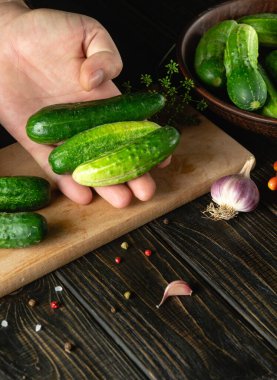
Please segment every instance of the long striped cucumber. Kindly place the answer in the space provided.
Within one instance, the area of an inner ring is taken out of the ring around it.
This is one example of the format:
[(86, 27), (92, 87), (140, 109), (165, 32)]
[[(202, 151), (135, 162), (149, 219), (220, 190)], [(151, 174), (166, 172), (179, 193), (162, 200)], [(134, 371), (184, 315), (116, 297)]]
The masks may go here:
[(40, 177), (32, 176), (7, 176), (3, 177), (0, 177), (0, 211), (11, 212), (24, 211), (37, 210), (42, 208), (49, 204), (51, 198), (51, 194), (50, 183), (45, 179)]
[(238, 24), (231, 32), (227, 40), (224, 57), (224, 62), (226, 70), (227, 80), (227, 92), (232, 102), (239, 108), (250, 111), (254, 111), (262, 108), (267, 98), (267, 90), (266, 85), (258, 69), (258, 37), (254, 28), (246, 24)]
[(179, 142), (180, 136), (179, 132), (173, 127), (161, 127), (152, 132), (133, 141), (133, 142), (103, 156), (80, 165), (73, 171), (73, 179), (77, 182), (83, 185), (97, 187), (123, 183), (142, 175), (147, 172), (171, 154), (174, 150)]
[(84, 162), (95, 158), (117, 148), (121, 145), (130, 143), (133, 140), (149, 133), (160, 127), (158, 124), (148, 121), (126, 121), (124, 122), (119, 122), (102, 125), (80, 133), (72, 137), (54, 149), (49, 156), (49, 163), (55, 173), (62, 174), (69, 172), (73, 172), (76, 167)]
[(29, 246), (40, 243), (45, 237), (47, 233), (48, 228), (46, 219), (41, 215), (37, 213), (31, 212), (19, 212), (17, 213), (0, 213), (0, 248), (20, 248)]
[(65, 140), (82, 131), (104, 124), (122, 121), (130, 121), (143, 120), (148, 118), (162, 109), (165, 104), (165, 98), (162, 94), (146, 92), (144, 93), (134, 93), (121, 95), (105, 99), (84, 102), (64, 104), (53, 105), (43, 108), (29, 118), (26, 125), (26, 132), (30, 139), (38, 143), (52, 144)]
[(231, 31), (238, 24), (233, 20), (225, 20), (210, 28), (201, 38), (197, 46), (195, 54), (194, 63), (195, 70), (199, 78), (205, 83), (213, 87), (223, 87), (226, 82), (226, 77), (224, 63), (224, 52), (227, 39)]
[(277, 13), (258, 13), (260, 14), (248, 15), (240, 18), (238, 22), (250, 25), (255, 29), (258, 35), (259, 44), (266, 46), (273, 47), (277, 47)]

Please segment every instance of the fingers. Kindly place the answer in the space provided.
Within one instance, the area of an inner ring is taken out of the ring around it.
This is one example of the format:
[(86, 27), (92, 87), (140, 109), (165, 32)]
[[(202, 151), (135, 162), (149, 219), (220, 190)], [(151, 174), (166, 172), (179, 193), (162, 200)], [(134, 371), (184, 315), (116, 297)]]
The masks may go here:
[(135, 197), (142, 201), (146, 201), (150, 200), (153, 196), (155, 192), (156, 188), (156, 185), (153, 179), (149, 173), (147, 173), (133, 180), (128, 182), (128, 185)]
[(80, 74), (80, 81), (81, 85), (86, 91), (90, 91), (92, 88), (96, 88), (100, 84), (108, 80), (116, 77), (122, 69), (122, 60), (115, 44), (109, 34), (103, 26), (95, 20), (85, 17), (84, 16), (84, 36), (83, 47), (86, 58), (82, 64)]
[(133, 195), (138, 199), (142, 201), (147, 201), (151, 199), (155, 193), (156, 187), (155, 183), (149, 173), (147, 173), (133, 180), (128, 182), (128, 186), (123, 184), (101, 187), (94, 187), (95, 191), (104, 199), (110, 203), (113, 206), (117, 208), (123, 208), (129, 205), (132, 199)]
[(125, 185), (121, 184), (119, 185), (114, 185), (102, 187), (96, 187), (94, 188), (95, 190), (99, 195), (113, 206), (117, 208), (123, 208), (129, 205), (132, 199), (132, 194), (131, 190)]
[(63, 175), (61, 176), (57, 176), (56, 183), (60, 190), (63, 194), (74, 202), (78, 204), (85, 205), (91, 203), (91, 202), (93, 198), (92, 192), (90, 188), (77, 184), (70, 175)]

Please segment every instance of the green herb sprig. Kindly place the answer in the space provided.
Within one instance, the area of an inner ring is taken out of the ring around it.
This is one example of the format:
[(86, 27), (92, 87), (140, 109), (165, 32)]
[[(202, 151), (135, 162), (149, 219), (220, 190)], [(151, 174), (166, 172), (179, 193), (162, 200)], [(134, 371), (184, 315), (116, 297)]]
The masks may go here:
[[(197, 115), (188, 114), (187, 109), (187, 105), (191, 105), (200, 112), (205, 110), (207, 106), (206, 102), (203, 100), (198, 100), (194, 99), (191, 93), (194, 86), (194, 81), (188, 78), (184, 78), (180, 71), (178, 63), (171, 59), (164, 67), (164, 73), (162, 77), (154, 79), (151, 74), (141, 74), (139, 86), (138, 90), (145, 90), (153, 92), (159, 92), (163, 94), (167, 100), (166, 105), (163, 110), (153, 116), (152, 120), (158, 123), (168, 124), (175, 126), (187, 124), (191, 125), (198, 124), (199, 121)], [(122, 92), (127, 93), (133, 91), (133, 87), (129, 80), (123, 83), (122, 88), (123, 86)]]

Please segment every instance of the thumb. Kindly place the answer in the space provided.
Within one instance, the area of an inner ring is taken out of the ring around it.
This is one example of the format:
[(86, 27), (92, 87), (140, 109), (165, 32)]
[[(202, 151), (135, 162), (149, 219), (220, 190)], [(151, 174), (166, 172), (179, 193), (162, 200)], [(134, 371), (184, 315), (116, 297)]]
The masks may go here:
[(118, 76), (122, 69), (122, 60), (115, 44), (108, 32), (98, 21), (88, 17), (84, 17), (83, 26), (84, 24), (84, 32), (83, 49), (86, 57), (81, 67), (80, 76), (80, 84), (87, 92), (98, 86), (102, 83)]

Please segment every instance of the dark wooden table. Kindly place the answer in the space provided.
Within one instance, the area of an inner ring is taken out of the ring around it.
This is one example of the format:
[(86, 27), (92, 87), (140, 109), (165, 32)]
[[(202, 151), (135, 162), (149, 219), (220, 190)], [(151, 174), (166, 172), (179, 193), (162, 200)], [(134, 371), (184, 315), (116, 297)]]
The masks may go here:
[[(201, 212), (211, 199), (208, 194), (126, 235), (0, 300), (0, 321), (8, 320), (8, 327), (0, 327), (0, 380), (31, 379), (107, 379), (206, 380), (210, 379), (231, 380), (263, 380), (276, 379), (276, 194), (267, 189), (267, 181), (274, 174), (272, 164), (277, 158), (275, 143), (225, 123), (207, 110), (206, 115), (248, 149), (256, 156), (257, 165), (253, 172), (253, 178), (260, 189), (261, 201), (255, 212), (240, 215), (229, 221), (213, 222), (202, 217)], [(94, 15), (110, 28), (126, 63), (121, 79), (134, 78), (144, 72), (154, 72), (168, 52), (174, 55), (172, 48), (185, 23), (201, 11), (218, 2), (210, 0), (178, 1), (130, 1), (69, 3), (65, 0), (58, 3), (51, 1), (33, 1), (34, 7), (47, 6)], [(170, 297), (160, 309), (156, 308), (168, 283), (177, 279), (186, 280), (193, 289), (193, 297)], [(60, 309), (52, 310), (49, 305), (55, 299), (61, 303)], [(120, 254), (125, 258), (120, 265), (115, 265), (114, 258)], [(120, 246), (123, 241), (128, 242), (129, 248), (123, 254)], [(63, 345), (71, 341), (73, 348), (71, 352), (66, 352)], [(30, 298), (37, 300), (35, 308), (27, 305)], [(144, 255), (145, 248), (154, 252), (150, 257)], [(130, 300), (123, 297), (126, 290), (131, 292)], [(43, 326), (39, 332), (34, 331), (37, 324)], [(55, 291), (56, 285), (64, 289), (60, 292)], [(11, 141), (7, 136), (6, 143)]]

